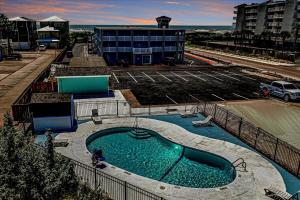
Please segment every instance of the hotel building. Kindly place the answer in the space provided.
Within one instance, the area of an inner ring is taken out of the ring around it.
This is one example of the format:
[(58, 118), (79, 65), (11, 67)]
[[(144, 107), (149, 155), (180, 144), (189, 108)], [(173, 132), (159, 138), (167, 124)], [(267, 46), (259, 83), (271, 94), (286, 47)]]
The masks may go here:
[(36, 21), (25, 17), (13, 17), (15, 18), (10, 18), (9, 21), (11, 22), (13, 29), (13, 34), (11, 38), (12, 40), (12, 44), (13, 49), (17, 49), (21, 50), (22, 49), (26, 49), (26, 50), (34, 48), (36, 44), (37, 34), (37, 32)]
[(272, 0), (274, 1), (267, 1), (262, 3), (244, 4), (239, 5), (235, 7), (234, 16), (235, 21), (233, 24), (236, 31), (241, 31), (248, 30), (252, 31), (256, 35), (258, 35), (265, 31), (267, 31), (275, 33), (279, 33), (283, 31), (289, 31), (293, 37), (296, 32), (297, 26), (299, 25), (300, 19), (300, 0), (288, 0), (284, 1), (280, 0), (278, 1)]
[(158, 28), (130, 27), (97, 27), (94, 29), (95, 33), (95, 46), (98, 55), (103, 57), (109, 65), (114, 65), (122, 61), (124, 61), (130, 64), (138, 65), (149, 64), (157, 64), (162, 62), (166, 58), (171, 58), (179, 63), (184, 61), (184, 52), (185, 30), (173, 29), (169, 28), (170, 18), (163, 16), (156, 19), (158, 23)]

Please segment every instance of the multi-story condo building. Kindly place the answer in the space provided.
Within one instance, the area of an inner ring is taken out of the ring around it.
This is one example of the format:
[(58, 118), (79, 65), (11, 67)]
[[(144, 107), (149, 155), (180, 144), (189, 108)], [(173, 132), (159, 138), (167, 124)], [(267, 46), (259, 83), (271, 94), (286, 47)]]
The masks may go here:
[(44, 44), (51, 47), (56, 46), (60, 47), (61, 48), (65, 47), (68, 43), (69, 33), (69, 21), (60, 18), (56, 16), (53, 16), (48, 18), (40, 20), (40, 30), (39, 28), (38, 33), (39, 41), (38, 39), (39, 44)]
[(184, 58), (184, 50), (185, 30), (173, 29), (169, 28), (170, 18), (163, 16), (156, 19), (158, 23), (158, 28), (126, 27), (97, 27), (94, 29), (95, 33), (95, 45), (98, 55), (103, 57), (109, 65), (114, 65), (123, 60), (130, 64), (138, 65), (149, 64), (157, 64), (162, 62), (166, 58), (173, 58), (178, 62), (183, 62)]
[(34, 48), (35, 44), (36, 46), (37, 32), (36, 21), (33, 20), (25, 17), (13, 17), (15, 18), (11, 18), (8, 20), (12, 23), (13, 29), (13, 34), (11, 38), (12, 40), (12, 47), (15, 49), (29, 49)]
[(283, 31), (287, 31), (291, 33), (292, 37), (296, 33), (296, 29), (300, 22), (300, 0), (280, 0), (278, 1), (272, 0), (261, 3), (248, 4), (242, 4), (235, 7), (234, 16), (235, 23), (234, 21), (233, 25), (235, 26), (235, 30), (238, 31), (251, 30), (254, 34), (258, 35), (265, 31), (269, 31), (275, 33), (279, 33)]

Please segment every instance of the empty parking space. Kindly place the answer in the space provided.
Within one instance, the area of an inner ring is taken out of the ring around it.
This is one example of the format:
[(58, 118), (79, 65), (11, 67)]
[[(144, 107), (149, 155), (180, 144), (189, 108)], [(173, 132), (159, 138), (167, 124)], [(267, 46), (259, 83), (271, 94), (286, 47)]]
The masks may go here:
[[(151, 104), (172, 104), (189, 103), (203, 101), (222, 101), (241, 100), (256, 99), (260, 98), (259, 93), (259, 86), (260, 82), (265, 82), (271, 80), (265, 80), (262, 76), (260, 77), (244, 73), (245, 68), (233, 67), (199, 67), (197, 68), (191, 67), (183, 69), (165, 70), (151, 70), (151, 68), (143, 69), (138, 71), (134, 70), (130, 71), (128, 70), (114, 71), (112, 75), (112, 79), (115, 89), (130, 89), (140, 104), (144, 105)], [(250, 71), (254, 69), (246, 69)]]

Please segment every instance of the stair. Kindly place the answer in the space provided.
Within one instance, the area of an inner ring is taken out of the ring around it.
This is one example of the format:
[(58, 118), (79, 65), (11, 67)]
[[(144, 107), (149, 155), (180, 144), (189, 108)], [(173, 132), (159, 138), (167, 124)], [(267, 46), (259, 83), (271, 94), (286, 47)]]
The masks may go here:
[(146, 139), (151, 137), (152, 136), (151, 134), (147, 132), (147, 130), (140, 129), (138, 126), (138, 119), (136, 116), (135, 121), (133, 125), (134, 129), (133, 129), (129, 132), (129, 136), (134, 138), (137, 139)]
[(146, 139), (151, 137), (152, 135), (147, 132), (146, 130), (138, 129), (134, 129), (130, 131), (129, 136), (137, 139)]

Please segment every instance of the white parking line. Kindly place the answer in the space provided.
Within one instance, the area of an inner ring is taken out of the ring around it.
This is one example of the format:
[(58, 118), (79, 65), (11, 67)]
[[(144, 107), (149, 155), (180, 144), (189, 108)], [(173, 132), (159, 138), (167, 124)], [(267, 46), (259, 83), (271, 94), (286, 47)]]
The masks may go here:
[(166, 94), (166, 98), (167, 98), (173, 102), (174, 104), (178, 104), (178, 103), (167, 95)]
[(188, 80), (173, 72), (169, 72), (176, 76), (187, 82), (188, 82)]
[(143, 74), (147, 77), (153, 82), (154, 82), (156, 81), (144, 72), (140, 72)]
[(224, 101), (226, 100), (214, 94), (210, 94), (213, 96), (223, 101)]
[(249, 100), (249, 98), (247, 98), (238, 94), (234, 93), (231, 93), (234, 95), (238, 97), (240, 97), (244, 99)]
[(196, 78), (206, 82), (206, 80), (198, 76), (186, 71), (184, 71), (185, 73), (190, 75)]
[(134, 75), (131, 75), (128, 71), (127, 74), (137, 83), (139, 82), (132, 76)]
[(258, 81), (256, 79), (243, 75), (234, 73), (232, 72), (227, 71), (228, 73), (239, 76), (249, 79), (254, 81)]
[(112, 73), (114, 77), (118, 84), (119, 83), (120, 83), (116, 75), (114, 74), (116, 73)]
[(240, 81), (241, 80), (228, 75), (217, 72), (214, 72), (217, 74), (230, 78), (234, 80)]
[(189, 95), (189, 96), (195, 99), (200, 102), (201, 100), (197, 98), (190, 94)]
[(170, 82), (174, 82), (159, 72), (155, 72)]
[(216, 79), (220, 81), (224, 81), (223, 80), (217, 77), (203, 72), (198, 71), (196, 72), (201, 73), (205, 75)]

